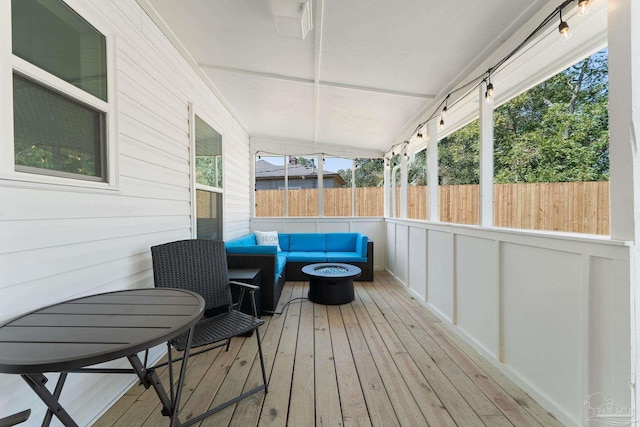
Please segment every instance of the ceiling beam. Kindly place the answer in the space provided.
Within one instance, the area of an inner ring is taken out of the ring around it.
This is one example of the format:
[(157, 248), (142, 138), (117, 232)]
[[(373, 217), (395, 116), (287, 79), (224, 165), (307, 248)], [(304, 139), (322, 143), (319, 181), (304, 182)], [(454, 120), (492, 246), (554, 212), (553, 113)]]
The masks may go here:
[(231, 73), (236, 74), (240, 74), (263, 78), (278, 80), (310, 85), (317, 85), (320, 87), (331, 87), (350, 90), (387, 95), (432, 100), (436, 96), (432, 94), (426, 94), (389, 90), (380, 88), (352, 85), (335, 82), (329, 82), (320, 80), (308, 79), (271, 73), (267, 73), (219, 66), (208, 64), (199, 63), (198, 66), (202, 69), (206, 69)]
[(321, 82), (320, 77), (322, 54), (323, 32), (324, 28), (324, 0), (316, 0), (317, 9), (316, 13), (317, 21), (315, 35), (315, 49), (314, 86), (314, 107), (313, 134), (313, 141), (316, 142), (318, 137), (320, 102), (320, 86)]
[(360, 158), (382, 158), (384, 154), (381, 150), (358, 147), (342, 144), (338, 145), (321, 141), (314, 141), (301, 139), (291, 138), (284, 136), (261, 134), (251, 135), (251, 155), (259, 151), (264, 155), (307, 155), (320, 154), (329, 157)]

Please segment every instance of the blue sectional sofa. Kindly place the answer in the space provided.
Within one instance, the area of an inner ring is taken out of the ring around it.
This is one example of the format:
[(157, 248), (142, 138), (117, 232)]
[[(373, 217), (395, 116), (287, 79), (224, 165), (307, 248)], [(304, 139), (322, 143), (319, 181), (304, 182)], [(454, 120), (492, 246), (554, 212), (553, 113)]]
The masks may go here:
[(311, 263), (322, 262), (338, 262), (352, 264), (361, 268), (362, 274), (358, 280), (365, 281), (373, 281), (373, 243), (364, 235), (360, 233), (278, 233), (279, 246), (263, 246), (257, 244), (254, 233), (225, 242), (229, 268), (237, 268), (258, 267), (262, 269), (262, 305), (264, 311), (275, 311), (285, 280), (308, 280), (301, 272), (302, 267)]

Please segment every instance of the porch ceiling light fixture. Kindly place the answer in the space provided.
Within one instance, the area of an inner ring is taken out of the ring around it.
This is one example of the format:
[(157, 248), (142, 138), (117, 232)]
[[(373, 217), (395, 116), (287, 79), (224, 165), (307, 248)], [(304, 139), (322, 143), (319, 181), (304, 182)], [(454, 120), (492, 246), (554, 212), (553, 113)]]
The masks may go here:
[[(557, 29), (564, 40), (570, 39), (571, 35), (569, 24), (563, 20), (562, 14), (563, 10), (573, 3), (577, 3), (578, 14), (583, 15), (587, 13), (592, 0), (564, 0), (550, 13), (541, 22), (525, 39), (504, 57), (489, 69), (485, 73), (458, 86), (448, 93), (427, 119), (417, 125), (414, 133), (421, 135), (421, 130), (429, 122), (440, 116), (439, 124), (439, 128), (443, 129), (445, 125), (444, 119), (448, 109), (454, 106), (472, 92), (483, 84), (486, 84), (485, 98), (490, 103), (493, 96), (494, 87), (490, 80), (491, 75), (497, 71), (525, 46), (540, 32), (549, 26), (556, 18), (559, 14), (560, 23)], [(456, 98), (449, 104), (449, 98), (456, 93)], [(463, 95), (457, 96), (458, 93)], [(396, 154), (392, 151), (392, 155)]]
[(590, 10), (590, 0), (578, 0), (578, 14), (582, 16), (587, 14)]
[(275, 24), (277, 33), (279, 36), (304, 39), (313, 26), (312, 11), (312, 0), (269, 0), (271, 9), (272, 17)]
[(490, 72), (487, 77), (486, 84), (485, 98), (488, 103), (491, 103), (493, 98), (494, 87), (490, 80)]
[(563, 20), (562, 15), (562, 9), (560, 9), (559, 14), (560, 19), (560, 23), (558, 27), (558, 30), (563, 40), (567, 40), (571, 38), (571, 35), (570, 28), (567, 22)]

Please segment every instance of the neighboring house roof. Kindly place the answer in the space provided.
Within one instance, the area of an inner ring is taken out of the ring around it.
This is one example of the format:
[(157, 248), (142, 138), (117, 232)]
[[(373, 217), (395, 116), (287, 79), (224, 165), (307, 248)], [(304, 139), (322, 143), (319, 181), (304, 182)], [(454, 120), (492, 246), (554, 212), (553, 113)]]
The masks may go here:
[[(263, 180), (269, 179), (284, 178), (284, 166), (271, 164), (265, 160), (260, 159), (256, 162), (255, 169), (255, 175), (256, 179)], [(290, 178), (301, 177), (317, 177), (317, 170), (316, 166), (288, 165), (288, 175)], [(342, 178), (337, 172), (328, 171), (324, 170), (322, 175), (326, 178), (332, 178), (338, 180), (340, 184), (344, 184), (344, 180)]]

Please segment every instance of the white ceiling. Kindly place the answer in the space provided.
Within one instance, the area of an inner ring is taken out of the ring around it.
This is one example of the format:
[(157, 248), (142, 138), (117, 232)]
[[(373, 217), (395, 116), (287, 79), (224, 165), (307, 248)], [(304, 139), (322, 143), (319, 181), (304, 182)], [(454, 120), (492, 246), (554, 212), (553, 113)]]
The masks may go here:
[[(299, 144), (348, 146), (354, 149), (385, 151), (399, 139), (407, 139), (425, 113), (439, 104), (443, 95), (471, 72), (523, 24), (544, 6), (547, 0), (312, 0), (313, 26), (304, 39), (278, 36), (269, 0), (138, 0), (144, 9), (172, 41), (208, 78), (209, 82), (253, 138), (294, 141)], [(287, 0), (294, 4), (299, 0)]]

